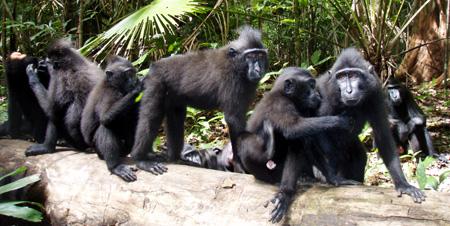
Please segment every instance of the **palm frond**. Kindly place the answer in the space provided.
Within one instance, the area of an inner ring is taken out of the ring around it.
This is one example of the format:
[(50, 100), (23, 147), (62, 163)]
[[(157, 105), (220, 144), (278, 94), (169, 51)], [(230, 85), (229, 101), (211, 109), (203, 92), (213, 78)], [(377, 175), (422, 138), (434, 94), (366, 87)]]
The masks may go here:
[(109, 54), (118, 54), (127, 55), (133, 50), (137, 49), (141, 50), (146, 48), (146, 44), (153, 39), (159, 37), (163, 37), (168, 34), (174, 34), (180, 23), (183, 22), (184, 16), (195, 13), (202, 13), (206, 11), (206, 7), (204, 7), (202, 3), (197, 0), (155, 0), (148, 5), (143, 7), (120, 21), (108, 30), (86, 43), (80, 50), (83, 55), (92, 55), (95, 59), (99, 56), (103, 57)]

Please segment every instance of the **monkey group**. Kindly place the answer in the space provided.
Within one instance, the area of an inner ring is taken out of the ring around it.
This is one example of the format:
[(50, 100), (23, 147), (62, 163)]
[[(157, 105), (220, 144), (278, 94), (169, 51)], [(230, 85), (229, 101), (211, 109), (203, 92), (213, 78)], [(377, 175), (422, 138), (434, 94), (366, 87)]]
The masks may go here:
[[(393, 112), (397, 106), (391, 90), (399, 84), (388, 85), (388, 98), (372, 65), (355, 48), (348, 48), (342, 51), (331, 68), (316, 79), (307, 70), (297, 67), (285, 67), (271, 88), (257, 104), (250, 118), (246, 121), (246, 114), (255, 97), (258, 84), (268, 68), (268, 50), (264, 47), (260, 31), (244, 25), (239, 29), (239, 37), (221, 48), (190, 52), (161, 59), (152, 63), (147, 76), (141, 80), (137, 77), (137, 71), (129, 61), (119, 56), (110, 56), (104, 70), (84, 57), (65, 39), (58, 40), (49, 46), (45, 62), (17, 53), (9, 58), (7, 68), (10, 120), (1, 127), (1, 131), (7, 131), (15, 138), (26, 124), (30, 124), (32, 137), (38, 142), (27, 149), (25, 155), (30, 156), (54, 152), (58, 140), (62, 139), (69, 145), (79, 150), (94, 149), (100, 158), (105, 160), (108, 170), (128, 182), (137, 180), (136, 169), (123, 162), (123, 157), (130, 155), (137, 168), (158, 175), (168, 171), (163, 158), (153, 151), (153, 144), (163, 123), (167, 146), (167, 161), (172, 162), (189, 162), (211, 168), (251, 174), (259, 180), (279, 185), (279, 190), (271, 200), (275, 204), (269, 221), (278, 223), (288, 210), (294, 195), (299, 178), (305, 176), (336, 186), (361, 184), (364, 179), (364, 171), (367, 160), (367, 150), (357, 137), (367, 122), (373, 129), (375, 142), (399, 193), (410, 195), (418, 204), (426, 199), (424, 193), (408, 183), (401, 168), (397, 148), (400, 141), (402, 146), (410, 135), (420, 144), (416, 147), (426, 149), (431, 156), (435, 154), (422, 114), (403, 116)], [(223, 112), (229, 133), (230, 143), (223, 149), (196, 151), (184, 143), (184, 124), (187, 107), (209, 110), (216, 109)], [(392, 127), (392, 118), (397, 119)], [(405, 110), (411, 113), (410, 106)]]

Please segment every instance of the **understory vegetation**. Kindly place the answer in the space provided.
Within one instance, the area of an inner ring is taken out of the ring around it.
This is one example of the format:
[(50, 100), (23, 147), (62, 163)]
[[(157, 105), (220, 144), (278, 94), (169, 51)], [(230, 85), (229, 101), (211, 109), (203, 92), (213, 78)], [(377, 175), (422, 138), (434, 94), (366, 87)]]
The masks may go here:
[[(374, 65), (377, 73), (383, 82), (390, 76), (397, 76), (413, 91), (416, 100), (427, 116), (427, 124), (437, 150), (450, 160), (450, 100), (448, 96), (448, 27), (448, 2), (425, 0), (389, 0), (385, 1), (365, 0), (358, 1), (336, 0), (289, 0), (285, 1), (267, 0), (240, 1), (236, 0), (133, 0), (124, 1), (104, 0), (15, 0), (2, 1), (2, 8), (0, 84), (0, 122), (7, 120), (7, 91), (4, 73), (6, 57), (12, 52), (18, 51), (34, 56), (45, 57), (46, 48), (50, 41), (62, 37), (67, 37), (74, 41), (82, 54), (103, 66), (108, 55), (116, 54), (128, 58), (139, 71), (140, 76), (145, 76), (151, 63), (163, 57), (205, 48), (218, 48), (236, 37), (236, 29), (242, 25), (247, 24), (262, 30), (263, 41), (269, 52), (269, 71), (259, 84), (257, 99), (250, 108), (271, 88), (281, 69), (286, 66), (298, 66), (306, 68), (316, 77), (330, 68), (340, 51), (345, 47), (354, 46), (361, 50), (367, 60)], [(185, 126), (186, 141), (200, 149), (222, 147), (227, 141), (227, 128), (223, 113), (216, 111), (204, 111), (188, 108)], [(432, 158), (421, 158), (410, 150), (401, 156), (402, 165), (409, 181), (423, 189), (450, 191), (449, 164)], [(371, 152), (366, 170), (366, 185), (392, 186), (389, 174), (374, 148)], [(359, 137), (372, 149), (370, 127)], [(159, 150), (165, 143), (162, 129), (155, 145)], [(412, 73), (421, 69), (421, 74)]]

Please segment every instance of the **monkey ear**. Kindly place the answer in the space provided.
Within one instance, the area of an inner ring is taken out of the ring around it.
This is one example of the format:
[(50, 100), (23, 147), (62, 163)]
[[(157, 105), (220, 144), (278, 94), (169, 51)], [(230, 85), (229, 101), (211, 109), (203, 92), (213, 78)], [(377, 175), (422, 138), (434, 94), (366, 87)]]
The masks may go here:
[(238, 55), (238, 51), (232, 47), (230, 47), (228, 51), (228, 55), (231, 57), (234, 57)]
[(368, 68), (368, 70), (370, 74), (374, 74), (374, 68), (371, 64)]
[(218, 148), (214, 148), (213, 150), (216, 155), (219, 155), (222, 151), (222, 150)]
[(293, 95), (295, 91), (294, 81), (293, 83), (292, 79), (287, 79), (286, 81), (285, 79), (284, 86), (284, 90), (285, 94), (289, 96), (289, 95)]

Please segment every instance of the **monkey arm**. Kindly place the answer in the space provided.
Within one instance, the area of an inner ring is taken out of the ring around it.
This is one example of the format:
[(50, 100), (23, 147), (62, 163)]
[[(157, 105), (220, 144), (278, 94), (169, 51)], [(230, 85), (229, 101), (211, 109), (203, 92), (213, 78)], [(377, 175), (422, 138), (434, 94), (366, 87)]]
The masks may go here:
[(308, 136), (313, 136), (323, 132), (339, 128), (345, 129), (350, 127), (350, 123), (344, 117), (338, 116), (324, 116), (322, 117), (315, 117), (303, 118), (299, 117), (294, 120), (287, 120), (281, 123), (276, 121), (273, 123), (276, 123), (275, 127), (282, 132), (283, 136), (287, 139), (297, 139), (301, 137)]
[(100, 123), (103, 125), (107, 126), (111, 124), (117, 117), (125, 112), (130, 109), (133, 104), (135, 104), (134, 100), (139, 92), (135, 91), (132, 91), (113, 104), (110, 108), (101, 114), (100, 115)]
[[(387, 118), (388, 118), (387, 114), (382, 106), (378, 106), (371, 110), (369, 114), (369, 122), (373, 129), (374, 133), (375, 140), (377, 144), (379, 151), (384, 163), (387, 167), (393, 181), (396, 189), (399, 194), (407, 194), (411, 196), (415, 202), (419, 203), (425, 200), (425, 197), (422, 191), (413, 186), (409, 184), (405, 177), (401, 167), (400, 162), (398, 155), (396, 151), (394, 140), (390, 132)], [(378, 97), (375, 102), (382, 103), (382, 97)]]
[(33, 68), (33, 64), (29, 64), (26, 69), (26, 72), (28, 76), (29, 82), (30, 87), (35, 95), (39, 103), (39, 104), (47, 116), (49, 117), (51, 116), (50, 101), (48, 97), (49, 95), (47, 90), (44, 86), (39, 80), (37, 73), (37, 70)]

